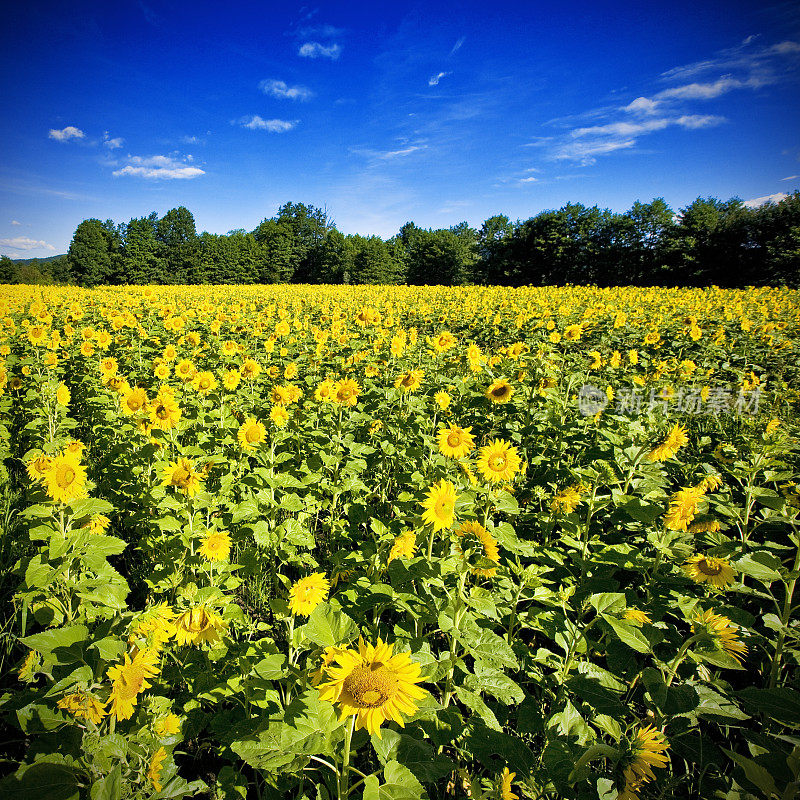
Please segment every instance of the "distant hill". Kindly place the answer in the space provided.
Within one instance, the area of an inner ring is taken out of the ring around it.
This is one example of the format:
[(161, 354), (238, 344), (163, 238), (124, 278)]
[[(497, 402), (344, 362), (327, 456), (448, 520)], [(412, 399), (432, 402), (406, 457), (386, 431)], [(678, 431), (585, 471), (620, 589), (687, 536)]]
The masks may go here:
[(16, 265), (23, 266), (34, 263), (49, 262), (59, 259), (65, 258), (67, 254), (60, 254), (47, 257), (37, 258), (11, 259)]

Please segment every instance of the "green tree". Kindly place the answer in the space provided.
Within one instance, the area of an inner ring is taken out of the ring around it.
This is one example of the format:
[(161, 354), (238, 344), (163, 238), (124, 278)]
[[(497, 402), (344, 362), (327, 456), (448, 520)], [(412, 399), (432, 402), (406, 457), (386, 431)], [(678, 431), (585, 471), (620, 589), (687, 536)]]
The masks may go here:
[(90, 287), (108, 283), (113, 274), (112, 245), (111, 237), (109, 232), (101, 221), (97, 219), (89, 219), (80, 223), (75, 232), (68, 253), (70, 271), (74, 276), (79, 285)]
[(167, 274), (165, 282), (179, 284), (202, 282), (200, 252), (194, 217), (187, 208), (181, 206), (167, 212), (156, 224), (156, 238), (164, 247)]

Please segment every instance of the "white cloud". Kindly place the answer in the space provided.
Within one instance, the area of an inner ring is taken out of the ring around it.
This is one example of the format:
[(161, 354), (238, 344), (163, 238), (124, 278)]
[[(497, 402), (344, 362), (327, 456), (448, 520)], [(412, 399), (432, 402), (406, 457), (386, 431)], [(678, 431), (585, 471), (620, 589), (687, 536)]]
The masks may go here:
[(432, 87), (438, 85), (441, 79), (448, 76), (452, 74), (452, 72), (439, 72), (438, 74), (430, 77), (428, 81), (428, 85)]
[(49, 138), (63, 142), (68, 141), (71, 139), (81, 139), (85, 138), (84, 132), (75, 126), (68, 126), (60, 130), (54, 129), (50, 129), (49, 134)]
[(0, 239), (0, 246), (19, 251), (28, 251), (38, 249), (44, 249), (50, 251), (55, 251), (55, 247), (41, 240), (34, 240), (28, 237), (16, 237), (12, 238), (4, 238)]
[(713, 115), (684, 115), (676, 118), (657, 118), (639, 122), (620, 121), (600, 126), (594, 126), (575, 129), (571, 132), (572, 138), (579, 138), (587, 136), (619, 136), (624, 137), (637, 136), (664, 129), (670, 126), (675, 125), (689, 129), (698, 129), (720, 124), (726, 120), (722, 117)]
[(129, 163), (123, 168), (113, 171), (113, 176), (132, 176), (150, 179), (162, 179), (166, 180), (195, 178), (205, 174), (204, 170), (197, 167), (187, 165), (186, 160), (192, 160), (192, 156), (187, 156), (185, 161), (181, 161), (169, 156), (156, 155), (148, 157), (131, 156), (127, 159)]
[[(795, 180), (799, 178), (800, 178), (800, 175), (792, 175), (781, 179), (779, 180), (784, 181)], [(13, 221), (12, 224), (14, 224)], [(15, 223), (18, 224), (20, 223)]]
[(734, 89), (749, 87), (755, 88), (759, 81), (756, 77), (743, 81), (726, 75), (711, 83), (699, 83), (695, 82), (661, 91), (655, 95), (656, 100), (679, 99), (685, 100), (696, 99), (714, 99)]
[(563, 144), (556, 148), (552, 154), (552, 158), (559, 160), (571, 160), (579, 162), (583, 166), (587, 166), (596, 162), (595, 156), (607, 154), (619, 150), (628, 149), (634, 146), (636, 142), (634, 138), (605, 141), (574, 142)]
[(300, 85), (290, 86), (284, 81), (272, 79), (265, 79), (259, 84), (259, 88), (266, 94), (279, 99), (307, 100), (313, 96), (313, 92), (306, 87)]
[(20, 226), (21, 224), (20, 222), (16, 220), (12, 220), (10, 224), (13, 226)]
[(454, 55), (463, 45), (467, 37), (463, 36), (456, 41), (448, 55), (448, 57)]
[(244, 128), (252, 130), (266, 130), (273, 133), (280, 133), (290, 131), (298, 124), (299, 120), (265, 119), (257, 115), (243, 117), (236, 122)]
[(124, 144), (125, 140), (121, 137), (111, 138), (106, 130), (103, 135), (103, 143), (105, 147), (111, 150), (118, 149), (122, 148)]
[(743, 202), (743, 205), (748, 208), (756, 208), (769, 202), (777, 203), (787, 198), (787, 194), (782, 192), (761, 197), (750, 199)]
[(634, 113), (639, 113), (650, 114), (655, 113), (658, 109), (660, 104), (656, 101), (643, 97), (639, 97), (626, 106), (623, 107), (622, 110)]
[(674, 121), (680, 126), (692, 130), (716, 126), (727, 121), (725, 117), (714, 115), (683, 115)]
[(518, 183), (522, 184), (526, 184), (536, 182), (539, 180), (538, 178), (531, 176), (523, 178), (522, 178), (518, 180)]
[(364, 148), (351, 148), (351, 152), (367, 156), (373, 159), (382, 160), (388, 160), (405, 157), (419, 151), (426, 149), (428, 145), (422, 144), (411, 144), (394, 150), (380, 151)]
[(298, 51), (298, 55), (302, 57), (306, 57), (314, 59), (319, 58), (328, 58), (332, 60), (337, 60), (341, 53), (342, 48), (339, 44), (335, 43), (328, 45), (324, 45), (315, 41), (310, 41), (301, 45)]
[(778, 43), (769, 48), (768, 52), (781, 55), (800, 53), (800, 43), (789, 41), (785, 41)]

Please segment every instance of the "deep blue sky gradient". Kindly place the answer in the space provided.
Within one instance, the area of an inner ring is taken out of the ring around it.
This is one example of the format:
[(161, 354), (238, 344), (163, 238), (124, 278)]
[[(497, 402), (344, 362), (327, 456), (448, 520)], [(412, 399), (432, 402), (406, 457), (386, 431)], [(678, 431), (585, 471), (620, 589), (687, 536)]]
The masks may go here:
[[(198, 229), (221, 233), (240, 226), (250, 230), (287, 200), (325, 207), (341, 231), (390, 236), (409, 219), (424, 227), (449, 226), (465, 220), (476, 226), (495, 212), (522, 219), (573, 200), (619, 211), (661, 195), (677, 210), (699, 195), (752, 200), (800, 188), (800, 14), (795, 3), (675, 2), (668, 5), (633, 2), (420, 3), (416, 4), (226, 2), (34, 2), (7, 7), (0, 37), (4, 110), (0, 123), (0, 251), (19, 258), (65, 252), (77, 223), (90, 216), (120, 221), (185, 204), (195, 215)], [(284, 84), (289, 98), (269, 93), (270, 80)], [(248, 127), (256, 115), (265, 127)]]

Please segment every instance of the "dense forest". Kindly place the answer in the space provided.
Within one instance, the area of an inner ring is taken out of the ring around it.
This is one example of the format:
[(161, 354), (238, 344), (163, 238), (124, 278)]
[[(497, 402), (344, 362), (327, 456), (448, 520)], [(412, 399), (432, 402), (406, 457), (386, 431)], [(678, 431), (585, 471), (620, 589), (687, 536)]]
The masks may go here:
[(225, 235), (197, 233), (193, 215), (185, 206), (170, 210), (161, 218), (155, 213), (123, 223), (87, 219), (78, 225), (67, 255), (45, 260), (16, 262), (5, 256), (0, 260), (0, 283), (150, 284), (370, 283), (542, 285), (584, 284), (613, 285), (714, 285), (723, 286), (772, 285), (798, 286), (800, 282), (800, 191), (781, 201), (750, 209), (738, 199), (699, 198), (676, 214), (661, 197), (649, 203), (637, 202), (624, 214), (572, 203), (515, 223), (502, 214), (488, 218), (478, 230), (464, 223), (445, 229), (422, 229), (409, 221), (392, 238), (341, 234), (325, 210), (299, 203), (287, 203), (253, 230), (234, 230)]

